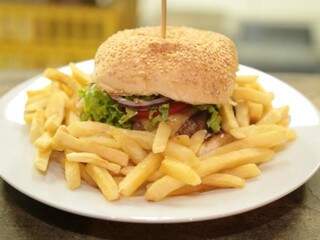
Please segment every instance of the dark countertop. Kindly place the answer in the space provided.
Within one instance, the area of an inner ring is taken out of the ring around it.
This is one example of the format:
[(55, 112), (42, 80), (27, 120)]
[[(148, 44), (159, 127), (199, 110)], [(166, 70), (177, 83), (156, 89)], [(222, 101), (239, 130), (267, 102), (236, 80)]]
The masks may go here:
[[(230, 240), (255, 239), (259, 240), (268, 239), (286, 239), (291, 240), (320, 239), (320, 171), (318, 171), (307, 183), (295, 191), (279, 200), (261, 208), (242, 214), (231, 217), (209, 221), (181, 224), (163, 224), (155, 225), (112, 222), (92, 219), (71, 214), (49, 207), (30, 198), (20, 193), (0, 179), (0, 239), (28, 240), (75, 239), (91, 240), (96, 239), (153, 239), (175, 239), (226, 239)], [(280, 78), (289, 83), (304, 94), (320, 109), (320, 75), (292, 74), (274, 74)], [(14, 73), (0, 73), (0, 96), (33, 73), (28, 72)]]

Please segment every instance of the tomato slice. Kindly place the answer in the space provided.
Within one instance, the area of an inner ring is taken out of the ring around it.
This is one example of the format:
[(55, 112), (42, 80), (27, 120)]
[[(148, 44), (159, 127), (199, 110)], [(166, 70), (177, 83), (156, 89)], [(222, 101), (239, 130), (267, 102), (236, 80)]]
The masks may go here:
[[(171, 104), (170, 102), (169, 113), (170, 115), (178, 113), (183, 111), (189, 107), (189, 105), (185, 103), (179, 102), (172, 102)], [(149, 109), (147, 108), (143, 108), (145, 109), (139, 109), (137, 114), (137, 118), (142, 119), (148, 118), (149, 116)], [(156, 115), (158, 114), (160, 113), (156, 113)]]
[(136, 117), (140, 119), (144, 119), (149, 117), (149, 110), (147, 109), (139, 109), (137, 114)]
[(189, 106), (188, 104), (180, 102), (172, 102), (171, 104), (170, 102), (169, 114), (175, 114), (183, 111), (187, 109)]

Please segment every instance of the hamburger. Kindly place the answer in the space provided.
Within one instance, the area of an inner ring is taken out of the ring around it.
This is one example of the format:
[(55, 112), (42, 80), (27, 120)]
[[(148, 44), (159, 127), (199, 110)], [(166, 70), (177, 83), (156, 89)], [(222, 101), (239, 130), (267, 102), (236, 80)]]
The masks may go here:
[(81, 92), (82, 111), (81, 118), (85, 120), (92, 120), (107, 123), (118, 127), (131, 129), (153, 131), (161, 121), (167, 121), (175, 134), (184, 135), (191, 135), (199, 130), (204, 129), (213, 134), (221, 131), (221, 119), (219, 111), (220, 105), (229, 101), (234, 88), (238, 63), (237, 53), (235, 45), (231, 40), (222, 34), (185, 27), (168, 27), (166, 39), (160, 38), (160, 27), (144, 27), (142, 28), (121, 31), (115, 34), (105, 41), (98, 49), (95, 56), (95, 63), (94, 84)]

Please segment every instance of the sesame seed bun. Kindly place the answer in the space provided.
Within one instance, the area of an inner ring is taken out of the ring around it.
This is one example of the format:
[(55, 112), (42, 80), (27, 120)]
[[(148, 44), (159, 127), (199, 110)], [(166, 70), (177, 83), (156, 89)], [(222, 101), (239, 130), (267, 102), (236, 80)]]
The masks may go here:
[(217, 33), (184, 27), (168, 27), (166, 40), (160, 37), (160, 27), (145, 27), (136, 29), (120, 31), (109, 38), (99, 47), (95, 57), (95, 64), (96, 84), (111, 94), (120, 95), (145, 95), (160, 94), (176, 101), (180, 101), (192, 104), (218, 104), (227, 102), (233, 90), (238, 64), (236, 47), (230, 39), (223, 35)]

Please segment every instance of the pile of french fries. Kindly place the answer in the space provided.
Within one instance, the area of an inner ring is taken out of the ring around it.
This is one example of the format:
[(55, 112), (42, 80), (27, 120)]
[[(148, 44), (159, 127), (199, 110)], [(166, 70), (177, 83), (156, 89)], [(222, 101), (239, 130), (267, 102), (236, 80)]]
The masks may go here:
[(205, 141), (207, 134), (206, 130), (200, 130), (190, 137), (186, 135), (174, 135), (179, 126), (174, 126), (168, 122), (161, 122), (155, 132), (121, 129), (103, 123), (79, 120), (80, 111), (79, 106), (78, 90), (88, 85), (91, 81), (91, 77), (80, 70), (74, 64), (70, 64), (72, 75), (67, 75), (55, 69), (47, 69), (43, 75), (53, 82), (43, 89), (30, 91), (27, 94), (28, 98), (25, 109), (25, 120), (30, 126), (30, 138), (37, 150), (34, 165), (40, 171), (46, 174), (50, 161), (58, 161), (64, 170), (67, 187), (71, 189), (80, 188), (82, 181), (98, 189), (109, 202), (123, 197), (144, 195), (145, 199), (151, 201), (159, 201), (170, 196), (191, 194), (221, 188), (240, 188), (244, 187), (246, 180), (261, 175), (260, 164), (271, 160), (275, 153), (280, 150), (290, 141), (295, 140), (295, 133), (288, 127), (290, 120), (288, 107), (272, 108), (273, 93), (266, 92), (258, 82), (256, 76), (237, 76), (236, 86), (230, 103), (220, 105), (223, 132)]

